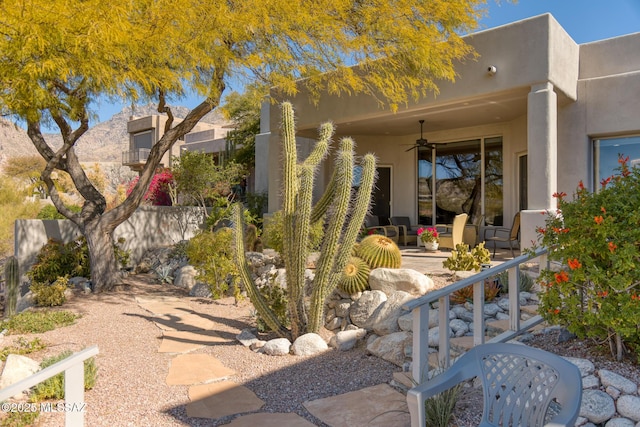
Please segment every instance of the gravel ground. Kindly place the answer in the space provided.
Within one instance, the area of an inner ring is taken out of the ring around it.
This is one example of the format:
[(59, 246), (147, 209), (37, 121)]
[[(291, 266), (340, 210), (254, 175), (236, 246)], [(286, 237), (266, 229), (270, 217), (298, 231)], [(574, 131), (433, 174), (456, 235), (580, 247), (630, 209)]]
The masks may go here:
[[(96, 344), (101, 352), (97, 355), (98, 377), (95, 389), (86, 392), (86, 426), (218, 426), (229, 422), (234, 417), (213, 421), (186, 417), (185, 405), (188, 401), (188, 386), (167, 386), (165, 381), (173, 355), (158, 353), (162, 332), (150, 319), (150, 313), (139, 307), (135, 300), (136, 295), (180, 296), (189, 301), (195, 309), (215, 322), (215, 330), (229, 341), (223, 344), (205, 347), (194, 352), (210, 354), (237, 372), (230, 380), (247, 386), (266, 402), (262, 412), (296, 412), (318, 426), (325, 425), (304, 410), (302, 402), (339, 394), (390, 381), (399, 368), (367, 353), (362, 347), (346, 352), (330, 351), (316, 357), (273, 357), (255, 353), (235, 342), (235, 337), (242, 329), (253, 326), (252, 307), (246, 300), (236, 305), (232, 298), (215, 301), (188, 297), (176, 288), (155, 284), (150, 276), (139, 275), (128, 279), (126, 285), (111, 293), (99, 295), (76, 295), (62, 308), (83, 314), (75, 325), (28, 337), (38, 336), (49, 345), (47, 349), (29, 356), (38, 360), (67, 350), (77, 351)], [(575, 340), (561, 344), (557, 344), (557, 331), (533, 337), (528, 344), (562, 355), (587, 358), (593, 361), (598, 369), (609, 369), (631, 379), (640, 378), (640, 366), (629, 359), (619, 363), (591, 341)], [(456, 426), (463, 427), (478, 425), (481, 397), (475, 389), (465, 389), (456, 408)], [(64, 426), (64, 414), (42, 414), (38, 426)], [(437, 286), (443, 286), (451, 278), (447, 275), (433, 275)], [(7, 336), (1, 345), (6, 346), (17, 340), (18, 336)]]
[[(207, 299), (190, 298), (174, 288), (155, 284), (147, 277), (137, 276), (128, 280), (129, 285), (111, 293), (100, 295), (78, 295), (64, 305), (63, 309), (81, 312), (82, 316), (75, 325), (40, 334), (30, 335), (29, 339), (38, 336), (50, 346), (45, 350), (29, 356), (38, 361), (67, 349), (77, 351), (92, 345), (98, 345), (100, 353), (97, 357), (98, 379), (94, 389), (85, 393), (87, 408), (85, 421), (87, 426), (215, 426), (230, 422), (232, 417), (215, 421), (187, 417), (185, 407), (188, 402), (188, 386), (168, 386), (165, 382), (173, 355), (158, 353), (162, 332), (149, 318), (150, 313), (139, 307), (135, 300), (135, 295), (179, 295), (188, 300), (197, 311), (210, 317), (216, 324), (215, 329), (221, 336), (229, 339), (227, 343), (203, 348), (193, 352), (210, 354), (238, 373), (229, 379), (247, 386), (266, 402), (262, 412), (295, 412), (319, 426), (325, 425), (304, 410), (303, 402), (347, 392), (391, 381), (393, 372), (398, 371), (399, 367), (367, 354), (363, 347), (348, 352), (330, 351), (318, 357), (301, 357), (297, 356), (275, 357), (255, 353), (236, 342), (234, 337), (243, 329), (252, 326), (251, 305), (246, 300), (235, 306), (233, 298), (214, 301)], [(64, 414), (41, 414), (38, 426), (64, 426)], [(7, 346), (19, 336), (7, 336), (1, 346)]]

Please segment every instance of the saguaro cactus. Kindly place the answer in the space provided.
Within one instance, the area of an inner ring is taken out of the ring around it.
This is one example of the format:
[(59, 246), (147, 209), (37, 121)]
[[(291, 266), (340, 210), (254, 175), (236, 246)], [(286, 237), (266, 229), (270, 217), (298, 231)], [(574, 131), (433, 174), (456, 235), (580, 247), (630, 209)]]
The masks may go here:
[(4, 271), (5, 279), (6, 292), (5, 313), (5, 317), (9, 318), (15, 314), (18, 296), (19, 280), (20, 277), (18, 259), (12, 256), (6, 262)]
[[(287, 330), (277, 319), (257, 290), (246, 265), (241, 226), (236, 227), (235, 247), (242, 278), (250, 298), (256, 309), (268, 325), (281, 335), (293, 338), (308, 332), (318, 332), (323, 323), (324, 301), (337, 286), (369, 207), (371, 194), (375, 180), (376, 157), (369, 153), (361, 159), (362, 172), (359, 189), (353, 195), (354, 143), (350, 138), (341, 139), (336, 153), (333, 175), (324, 194), (314, 207), (312, 201), (314, 180), (319, 166), (327, 155), (334, 127), (328, 123), (321, 126), (317, 143), (311, 153), (305, 160), (298, 162), (295, 136), (293, 107), (290, 103), (282, 103), (283, 184), (284, 248), (282, 255), (286, 270), (288, 303), (291, 331)], [(311, 226), (318, 221), (324, 221), (325, 229), (310, 298), (306, 298), (304, 290), (305, 283), (304, 272), (309, 252), (308, 245)], [(240, 225), (242, 220), (241, 206), (236, 205), (234, 223)]]

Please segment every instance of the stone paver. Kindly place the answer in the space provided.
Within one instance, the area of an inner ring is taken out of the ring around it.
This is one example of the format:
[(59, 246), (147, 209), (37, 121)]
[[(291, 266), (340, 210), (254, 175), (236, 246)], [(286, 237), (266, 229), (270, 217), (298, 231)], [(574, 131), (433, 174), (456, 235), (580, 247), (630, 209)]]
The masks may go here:
[(310, 413), (331, 427), (410, 427), (410, 421), (405, 395), (395, 390), (387, 384), (381, 384), (352, 392), (307, 402), (303, 404)]
[(166, 381), (166, 385), (187, 385), (200, 384), (211, 381), (224, 379), (235, 374), (234, 370), (225, 367), (219, 360), (212, 356), (205, 354), (186, 354), (175, 357), (172, 361)]
[[(245, 387), (229, 381), (222, 381), (214, 383), (195, 386), (189, 388), (189, 397), (192, 402), (186, 405), (186, 412), (189, 417), (206, 418), (216, 419), (226, 416), (240, 413), (257, 411), (264, 405), (264, 401), (258, 398), (252, 391)], [(264, 425), (261, 423), (254, 425)]]
[(294, 413), (257, 413), (239, 417), (235, 419), (230, 423), (225, 426), (229, 427), (300, 427), (315, 427), (315, 425)]
[(155, 323), (160, 329), (165, 330), (187, 331), (210, 330), (214, 328), (214, 322), (196, 313), (182, 313), (180, 314), (165, 314), (154, 317)]
[(136, 300), (143, 309), (155, 314), (181, 314), (193, 312), (192, 307), (185, 301), (175, 297), (151, 297), (147, 298), (143, 297), (136, 297)]
[(212, 345), (228, 341), (221, 337), (214, 331), (173, 331), (169, 330), (163, 332), (162, 340), (158, 352), (163, 353), (186, 353), (208, 345)]

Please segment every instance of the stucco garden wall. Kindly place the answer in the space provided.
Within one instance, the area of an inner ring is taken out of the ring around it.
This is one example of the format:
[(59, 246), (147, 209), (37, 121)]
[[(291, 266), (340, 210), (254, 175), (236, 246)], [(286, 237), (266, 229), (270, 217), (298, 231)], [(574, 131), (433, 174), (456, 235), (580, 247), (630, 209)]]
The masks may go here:
[[(123, 249), (130, 251), (131, 264), (136, 264), (148, 249), (172, 245), (180, 241), (193, 237), (203, 222), (201, 212), (198, 208), (186, 207), (167, 207), (145, 206), (139, 208), (129, 219), (115, 229), (114, 236), (116, 240), (121, 237), (125, 238)], [(51, 238), (67, 242), (72, 240), (80, 235), (77, 227), (70, 220), (16, 220), (15, 225), (15, 254), (20, 264), (21, 273), (26, 272), (33, 263), (39, 250)]]

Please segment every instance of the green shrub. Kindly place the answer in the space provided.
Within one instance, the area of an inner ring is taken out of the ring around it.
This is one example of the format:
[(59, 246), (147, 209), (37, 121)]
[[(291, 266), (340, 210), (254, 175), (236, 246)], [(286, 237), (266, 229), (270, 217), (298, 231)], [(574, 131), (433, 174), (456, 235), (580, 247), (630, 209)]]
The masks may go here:
[(65, 292), (69, 286), (69, 281), (67, 276), (59, 277), (51, 284), (35, 282), (31, 284), (30, 289), (33, 294), (35, 305), (42, 307), (50, 307), (63, 305), (66, 300)]
[(208, 231), (202, 232), (190, 240), (187, 246), (186, 252), (190, 262), (198, 271), (198, 279), (208, 284), (211, 290), (212, 298), (217, 299), (227, 296), (231, 294), (239, 298), (239, 289), (237, 285), (238, 279), (238, 274), (236, 264), (234, 260), (232, 248), (232, 229), (224, 227), (214, 232)]
[[(41, 208), (37, 215), (37, 219), (45, 220), (66, 219), (63, 215), (59, 213), (55, 206), (50, 204), (47, 204)], [(69, 205), (66, 207), (72, 211), (72, 212), (77, 213), (81, 212), (82, 207), (75, 205)]]
[(538, 230), (542, 245), (550, 248), (548, 259), (565, 265), (562, 269), (543, 269), (539, 277), (541, 288), (539, 313), (551, 323), (562, 325), (580, 337), (594, 338), (608, 343), (620, 361), (623, 357), (624, 347), (633, 348), (640, 360), (640, 270), (637, 263), (640, 255), (640, 169), (627, 167), (628, 159), (620, 157), (619, 172), (601, 182), (601, 188), (596, 192), (589, 192), (580, 181), (572, 200), (567, 200), (567, 193), (556, 193), (560, 215), (549, 212), (546, 219), (545, 227)]
[[(54, 239), (50, 239), (41, 249), (37, 255), (35, 263), (27, 273), (27, 277), (34, 283), (39, 283), (50, 284), (56, 281), (60, 277), (67, 276), (72, 277), (77, 276), (86, 277), (90, 277), (90, 267), (88, 246), (85, 238), (82, 236), (75, 240), (67, 243), (66, 244)], [(127, 266), (129, 259), (129, 252), (122, 249), (120, 245), (125, 242), (124, 238), (120, 238), (114, 246), (115, 255), (121, 266)]]
[(67, 326), (73, 324), (80, 316), (68, 311), (56, 310), (31, 310), (29, 311), (24, 311), (0, 323), (0, 330), (7, 329), (9, 334), (43, 333), (61, 327)]
[(19, 337), (15, 345), (5, 347), (0, 350), (0, 361), (6, 361), (7, 356), (10, 354), (24, 355), (39, 351), (46, 348), (46, 344), (39, 339), (41, 338), (34, 338), (33, 340), (27, 341), (27, 339), (23, 337)]
[(430, 398), (425, 401), (425, 411), (426, 425), (432, 427), (448, 427), (453, 417), (453, 412), (461, 390), (461, 385), (457, 385)]
[[(64, 373), (61, 373), (44, 381), (35, 386), (30, 397), (31, 402), (38, 402), (47, 399), (64, 399)], [(84, 361), (84, 389), (89, 390), (93, 388), (95, 384), (97, 373), (97, 367), (95, 362), (95, 358), (91, 358)], [(72, 355), (72, 351), (66, 351), (56, 356), (45, 359), (40, 365), (42, 369), (50, 366)]]
[[(287, 305), (288, 303), (286, 290), (273, 281), (274, 277), (272, 277), (268, 284), (260, 287), (259, 291), (280, 321), (286, 326), (289, 327), (288, 309)], [(260, 317), (259, 313), (256, 313), (256, 321), (257, 327), (260, 332), (265, 332), (270, 331), (270, 329), (264, 320)]]
[(0, 427), (26, 427), (33, 426), (35, 422), (39, 416), (40, 412), (34, 411), (35, 412), (16, 411), (14, 412), (9, 412), (6, 417), (0, 420)]
[[(265, 219), (263, 225), (262, 242), (268, 247), (273, 249), (282, 255), (284, 249), (283, 242), (284, 232), (284, 219), (282, 211), (277, 211), (271, 216)], [(309, 247), (310, 251), (314, 251), (318, 250), (324, 233), (324, 227), (322, 221), (319, 221), (311, 226), (309, 238)]]
[(453, 249), (450, 256), (447, 260), (443, 261), (443, 267), (453, 271), (480, 271), (483, 264), (489, 264), (491, 259), (489, 250), (484, 247), (484, 242), (480, 242), (473, 250), (469, 251), (469, 245), (463, 244), (458, 244), (454, 250)]

